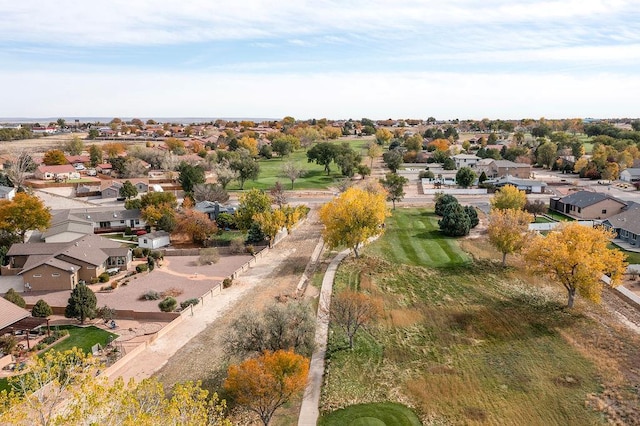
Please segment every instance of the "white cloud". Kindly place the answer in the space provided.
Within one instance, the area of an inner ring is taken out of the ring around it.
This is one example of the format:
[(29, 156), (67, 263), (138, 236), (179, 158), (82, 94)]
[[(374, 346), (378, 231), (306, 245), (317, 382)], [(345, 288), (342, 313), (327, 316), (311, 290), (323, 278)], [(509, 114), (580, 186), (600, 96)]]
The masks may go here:
[(594, 116), (599, 117), (629, 116), (629, 111), (635, 111), (636, 94), (640, 92), (640, 76), (607, 73), (578, 77), (562, 74), (536, 75), (437, 73), (340, 73), (301, 75), (169, 73), (60, 73), (29, 72), (0, 74), (0, 78), (5, 84), (5, 97), (13, 101), (0, 104), (0, 117), (54, 117), (58, 116), (143, 117), (279, 117), (290, 115), (300, 118), (322, 117), (339, 118), (359, 118), (364, 116), (374, 118), (403, 117), (473, 118), (576, 117)]

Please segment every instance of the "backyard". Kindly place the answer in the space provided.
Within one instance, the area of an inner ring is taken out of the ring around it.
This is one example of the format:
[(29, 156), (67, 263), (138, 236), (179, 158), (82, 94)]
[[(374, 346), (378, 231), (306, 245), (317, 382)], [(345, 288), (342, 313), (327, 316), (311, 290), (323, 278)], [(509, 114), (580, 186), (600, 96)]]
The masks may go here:
[[(625, 424), (638, 424), (638, 397), (631, 386), (636, 380), (638, 337), (619, 325), (600, 307), (581, 301), (576, 309), (566, 310), (563, 291), (516, 268), (501, 268), (496, 260), (474, 260), (461, 250), (457, 240), (442, 237), (434, 229), (436, 218), (428, 209), (404, 209), (395, 211), (387, 223), (385, 235), (366, 249), (362, 258), (343, 261), (336, 278), (335, 290), (352, 289), (368, 294), (381, 308), (380, 320), (357, 335), (354, 350), (348, 350), (344, 333), (332, 324), (327, 355), (328, 370), (321, 400), (322, 424), (342, 424), (331, 421), (335, 410), (358, 403), (400, 402), (413, 408), (423, 421), (432, 424), (521, 424), (525, 418), (528, 424), (605, 424), (603, 412)], [(488, 242), (480, 238), (466, 241), (485, 254)]]

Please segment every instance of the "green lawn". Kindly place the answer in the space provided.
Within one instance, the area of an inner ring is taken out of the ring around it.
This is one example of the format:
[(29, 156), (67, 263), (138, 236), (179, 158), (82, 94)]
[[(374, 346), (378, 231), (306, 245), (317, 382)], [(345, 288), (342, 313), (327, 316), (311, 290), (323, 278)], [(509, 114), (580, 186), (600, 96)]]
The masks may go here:
[(636, 252), (629, 251), (622, 249), (611, 242), (608, 246), (609, 249), (617, 249), (623, 252), (626, 256), (626, 262), (630, 264), (640, 264), (640, 253)]
[(587, 395), (601, 391), (598, 369), (564, 338), (596, 329), (599, 325), (578, 310), (566, 311), (564, 293), (543, 293), (496, 263), (473, 262), (460, 250), (457, 240), (442, 237), (434, 231), (436, 218), (424, 209), (397, 210), (389, 221), (385, 235), (370, 245), (360, 259), (349, 258), (339, 267), (334, 287), (337, 292), (347, 287), (367, 293), (382, 307), (382, 319), (357, 334), (354, 349), (348, 350), (345, 336), (340, 328), (331, 325), (327, 356), (329, 365), (322, 393), (321, 411), (328, 420), (335, 409), (353, 404), (386, 401), (408, 401), (420, 416), (428, 417), (433, 424), (524, 424), (533, 425), (602, 424), (601, 415), (584, 406)]
[(556, 212), (557, 211), (548, 210), (546, 214), (556, 221), (573, 221), (576, 220), (572, 218), (563, 214)]
[(372, 255), (382, 256), (397, 264), (420, 265), (433, 267), (456, 266), (469, 262), (470, 258), (458, 248), (457, 239), (441, 235), (438, 224), (439, 217), (434, 214), (433, 210), (423, 209), (398, 209), (392, 211), (393, 215), (387, 219), (384, 237), (378, 242), (366, 248), (365, 253)]
[(104, 347), (110, 341), (116, 338), (117, 335), (96, 327), (94, 326), (83, 327), (69, 326), (59, 326), (58, 329), (65, 329), (69, 331), (70, 336), (61, 342), (51, 348), (61, 352), (77, 347), (87, 353), (91, 353), (92, 346), (98, 343)]
[(418, 418), (410, 409), (402, 405), (389, 402), (385, 403), (359, 404), (339, 410), (333, 412), (329, 415), (320, 418), (318, 425), (321, 426), (382, 426), (418, 426), (422, 424)]
[[(268, 160), (262, 159), (259, 161), (260, 165), (260, 177), (255, 181), (246, 181), (244, 185), (244, 189), (270, 189), (278, 180), (287, 190), (291, 189), (291, 181), (287, 178), (282, 176), (281, 168), (288, 161), (292, 161), (297, 165), (307, 171), (306, 175), (296, 180), (294, 184), (294, 189), (325, 189), (331, 186), (338, 179), (342, 178), (338, 165), (331, 163), (331, 173), (327, 176), (324, 167), (307, 161), (306, 150), (300, 149), (285, 158), (273, 158)], [(345, 142), (349, 142), (354, 149), (362, 152), (363, 160), (366, 159), (366, 153), (363, 152), (364, 146), (372, 139), (357, 138), (359, 139), (340, 139), (333, 142), (338, 144)], [(230, 190), (237, 190), (241, 187), (237, 181), (232, 181), (227, 188)]]

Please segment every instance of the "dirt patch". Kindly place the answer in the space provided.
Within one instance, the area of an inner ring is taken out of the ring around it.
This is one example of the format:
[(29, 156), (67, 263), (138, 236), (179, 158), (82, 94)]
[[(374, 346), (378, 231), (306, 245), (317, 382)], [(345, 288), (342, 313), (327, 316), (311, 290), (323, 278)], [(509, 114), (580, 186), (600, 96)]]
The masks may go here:
[(391, 324), (396, 327), (406, 327), (418, 323), (423, 320), (423, 316), (421, 312), (415, 310), (407, 309), (396, 309), (390, 311), (389, 314)]

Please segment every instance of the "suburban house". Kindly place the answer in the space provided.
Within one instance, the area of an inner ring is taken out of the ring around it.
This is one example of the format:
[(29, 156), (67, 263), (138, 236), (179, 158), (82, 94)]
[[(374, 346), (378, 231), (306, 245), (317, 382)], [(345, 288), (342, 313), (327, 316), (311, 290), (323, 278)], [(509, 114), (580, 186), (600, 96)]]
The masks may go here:
[[(30, 349), (29, 336), (28, 332), (50, 322), (47, 318), (32, 317), (29, 311), (16, 305), (0, 296), (0, 337), (8, 334), (12, 334), (19, 331), (25, 332), (27, 345), (27, 349)], [(0, 353), (0, 368), (3, 368), (12, 363), (14, 359), (11, 354), (6, 354)]]
[(506, 160), (497, 160), (490, 158), (480, 159), (476, 164), (476, 172), (480, 175), (483, 171), (488, 178), (495, 178), (509, 176), (522, 179), (529, 179), (531, 174), (531, 165), (522, 163), (517, 163)]
[(123, 185), (121, 182), (115, 181), (105, 182), (105, 187), (101, 189), (101, 198), (115, 198), (120, 197), (119, 192)]
[(620, 174), (620, 180), (630, 183), (640, 181), (640, 168), (630, 168), (623, 170)]
[(497, 188), (501, 188), (507, 185), (515, 186), (519, 190), (524, 191), (527, 193), (544, 193), (547, 186), (546, 182), (544, 182), (532, 179), (522, 179), (516, 178), (512, 176), (506, 176), (499, 178), (483, 182), (487, 184), (491, 184)]
[(69, 242), (59, 243), (27, 243), (13, 244), (6, 255), (9, 261), (8, 265), (1, 268), (2, 275), (18, 275), (22, 277), (25, 288), (34, 291), (47, 291), (72, 290), (80, 281), (91, 282), (96, 280), (100, 274), (112, 268), (125, 271), (130, 265), (132, 258), (131, 250), (116, 242), (91, 234)]
[(84, 166), (89, 165), (91, 161), (89, 156), (85, 155), (65, 155), (65, 159), (66, 159), (68, 163), (74, 166), (78, 165), (82, 165)]
[(610, 217), (603, 221), (602, 225), (607, 228), (616, 232), (616, 238), (626, 243), (637, 247), (640, 243), (640, 204), (636, 203), (632, 203), (622, 212), (616, 215)]
[(45, 165), (41, 165), (36, 169), (34, 174), (37, 179), (46, 180), (58, 180), (79, 179), (80, 175), (73, 165), (67, 164), (65, 165), (53, 165), (49, 166)]
[(96, 168), (97, 173), (108, 175), (110, 175), (112, 171), (113, 167), (110, 163), (102, 163), (104, 164), (100, 164), (96, 165), (95, 170)]
[(194, 210), (205, 213), (208, 215), (211, 220), (215, 220), (220, 213), (235, 214), (236, 208), (231, 206), (227, 206), (221, 205), (216, 202), (206, 201), (202, 201), (194, 204)]
[(603, 219), (619, 214), (627, 207), (627, 203), (603, 193), (587, 191), (579, 191), (561, 198), (555, 197), (550, 200), (550, 209), (578, 219), (588, 220)]
[(14, 187), (0, 186), (0, 199), (12, 200), (15, 196), (16, 192)]
[(457, 154), (452, 157), (456, 165), (456, 169), (460, 169), (462, 167), (466, 167), (475, 168), (476, 164), (482, 159), (476, 155), (466, 154)]
[(50, 226), (47, 230), (42, 233), (34, 231), (30, 239), (31, 242), (69, 242), (88, 234), (114, 232), (123, 232), (128, 228), (134, 230), (142, 230), (146, 228), (146, 223), (141, 217), (141, 213), (139, 209), (92, 208), (93, 209), (80, 209), (64, 210), (53, 215)]
[(160, 230), (155, 232), (146, 234), (138, 237), (138, 246), (142, 248), (156, 249), (164, 247), (170, 245), (170, 234), (165, 231)]

